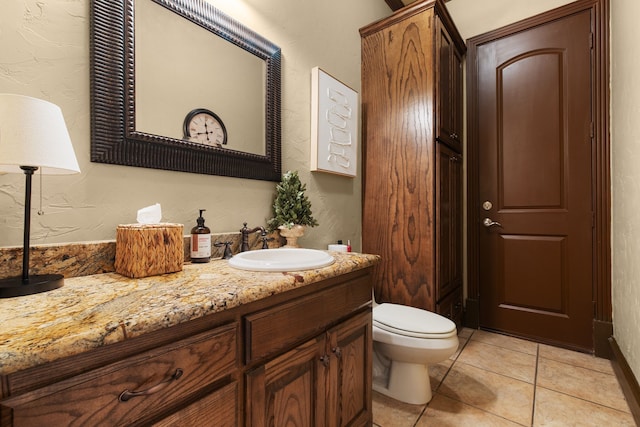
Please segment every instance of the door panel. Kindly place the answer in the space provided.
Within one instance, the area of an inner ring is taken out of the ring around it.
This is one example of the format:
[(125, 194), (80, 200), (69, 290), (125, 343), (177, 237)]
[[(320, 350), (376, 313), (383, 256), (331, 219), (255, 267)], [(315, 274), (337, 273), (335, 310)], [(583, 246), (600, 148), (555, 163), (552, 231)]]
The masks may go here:
[(498, 119), (502, 121), (498, 126), (498, 146), (502, 150), (498, 164), (502, 169), (498, 179), (501, 187), (502, 209), (552, 207), (563, 207), (563, 161), (566, 141), (562, 131), (563, 120), (563, 86), (564, 75), (562, 67), (563, 57), (561, 52), (528, 52), (497, 68)]
[[(502, 297), (501, 307), (508, 307), (515, 310), (536, 311), (547, 314), (566, 314), (567, 308), (566, 299), (566, 258), (566, 238), (553, 236), (501, 235), (501, 251), (504, 255), (504, 281), (512, 285), (505, 289), (505, 293)], [(536, 263), (530, 262), (530, 258), (534, 258)]]
[(490, 200), (492, 207), (487, 210), (479, 207), (483, 219), (490, 219), (479, 235), (480, 326), (487, 328), (577, 348), (592, 349), (592, 276), (591, 121), (591, 14), (582, 12), (495, 40), (478, 47), (478, 92), (479, 194), (481, 202)]

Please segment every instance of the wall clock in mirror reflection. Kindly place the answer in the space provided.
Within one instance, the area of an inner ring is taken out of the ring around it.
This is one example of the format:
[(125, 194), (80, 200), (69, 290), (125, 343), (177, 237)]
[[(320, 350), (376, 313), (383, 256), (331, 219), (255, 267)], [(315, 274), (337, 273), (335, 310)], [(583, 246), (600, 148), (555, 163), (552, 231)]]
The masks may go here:
[(209, 110), (201, 108), (198, 108), (191, 111), (186, 115), (183, 126), (184, 138), (192, 142), (213, 146), (221, 147), (227, 144), (227, 132), (224, 124), (218, 115)]

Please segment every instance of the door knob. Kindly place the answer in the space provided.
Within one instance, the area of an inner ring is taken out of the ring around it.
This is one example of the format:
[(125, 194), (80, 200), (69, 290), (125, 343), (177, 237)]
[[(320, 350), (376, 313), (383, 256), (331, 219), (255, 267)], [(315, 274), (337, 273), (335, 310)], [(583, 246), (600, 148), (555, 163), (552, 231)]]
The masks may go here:
[(502, 227), (502, 225), (498, 222), (494, 221), (491, 219), (487, 217), (488, 218), (484, 218), (483, 223), (484, 226), (488, 228), (495, 226)]

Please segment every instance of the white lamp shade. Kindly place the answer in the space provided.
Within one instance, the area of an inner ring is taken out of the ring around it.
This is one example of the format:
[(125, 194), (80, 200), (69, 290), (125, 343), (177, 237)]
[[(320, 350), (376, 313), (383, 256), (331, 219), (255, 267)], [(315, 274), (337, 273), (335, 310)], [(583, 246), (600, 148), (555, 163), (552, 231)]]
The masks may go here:
[(0, 172), (25, 173), (19, 166), (27, 166), (38, 167), (42, 174), (74, 174), (80, 171), (67, 128), (60, 108), (56, 105), (40, 99), (14, 94), (0, 94)]

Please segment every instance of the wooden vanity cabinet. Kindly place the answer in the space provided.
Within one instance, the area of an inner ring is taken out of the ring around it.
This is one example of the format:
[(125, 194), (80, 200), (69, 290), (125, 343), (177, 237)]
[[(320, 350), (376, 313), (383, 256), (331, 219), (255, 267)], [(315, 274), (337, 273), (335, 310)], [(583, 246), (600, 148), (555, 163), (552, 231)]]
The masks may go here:
[(361, 29), (362, 46), (363, 162), (363, 252), (381, 254), (381, 262), (375, 267), (374, 284), (378, 302), (390, 302), (412, 306), (444, 314), (444, 302), (462, 288), (462, 61), (466, 48), (450, 17), (442, 0), (422, 0), (409, 5), (390, 16)]
[(214, 426), (219, 427), (284, 425), (293, 419), (306, 426), (355, 426), (371, 424), (371, 356), (372, 352), (371, 299), (371, 267), (281, 293), (188, 322), (2, 377), (2, 399), (0, 403), (0, 426), (148, 426)]
[[(368, 277), (337, 286), (330, 295), (321, 293), (298, 299), (283, 307), (279, 307), (249, 316), (245, 319), (248, 347), (246, 356), (250, 359), (278, 353), (284, 342), (288, 343), (295, 342), (286, 338), (293, 325), (303, 334), (314, 336), (280, 355), (258, 364), (247, 372), (247, 410), (247, 426), (289, 425), (312, 426), (351, 426), (370, 425), (372, 417), (371, 408), (371, 364), (372, 346), (371, 287)], [(269, 345), (261, 338), (266, 331), (266, 325), (270, 325), (268, 333), (275, 337)], [(308, 314), (292, 324), (290, 315), (293, 311)], [(275, 338), (280, 335), (285, 335), (284, 341)], [(343, 313), (350, 313), (346, 320)]]

